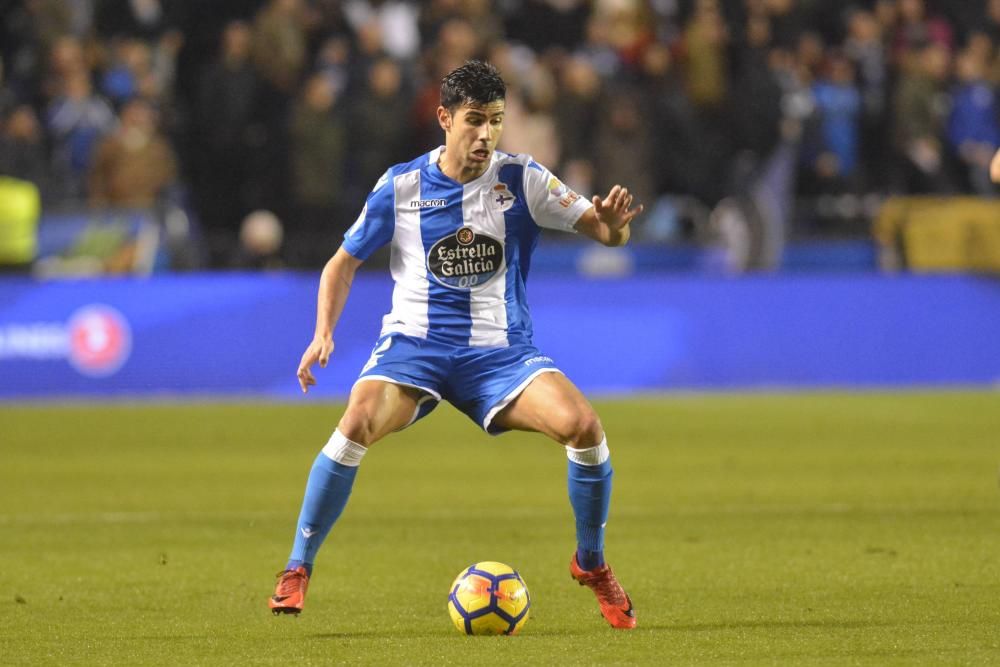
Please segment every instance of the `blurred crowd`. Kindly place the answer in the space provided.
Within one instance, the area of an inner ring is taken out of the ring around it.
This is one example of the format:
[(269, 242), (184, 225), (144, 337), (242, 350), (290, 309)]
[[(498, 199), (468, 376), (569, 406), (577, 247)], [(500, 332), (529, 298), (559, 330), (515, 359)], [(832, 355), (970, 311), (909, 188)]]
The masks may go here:
[(503, 150), (531, 153), (581, 192), (601, 192), (622, 181), (647, 204), (666, 194), (683, 193), (710, 206), (743, 185), (779, 146), (796, 146), (798, 195), (890, 193), (969, 193), (992, 196), (987, 164), (1000, 143), (996, 90), (1000, 79), (1000, 0), (261, 0), (0, 0), (0, 173), (37, 184), (44, 206), (155, 207), (167, 200), (184, 207), (202, 230), (211, 266), (316, 266), (332, 252), (384, 169), (442, 143), (434, 113), (441, 76), (469, 58), (487, 58), (500, 68), (509, 84)]

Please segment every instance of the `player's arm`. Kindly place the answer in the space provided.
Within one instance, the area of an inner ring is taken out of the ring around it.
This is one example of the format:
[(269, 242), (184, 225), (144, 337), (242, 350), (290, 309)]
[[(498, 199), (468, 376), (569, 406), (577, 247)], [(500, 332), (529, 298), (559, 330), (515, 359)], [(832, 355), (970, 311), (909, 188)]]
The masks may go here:
[(320, 366), (325, 368), (334, 348), (333, 333), (347, 299), (357, 269), (363, 261), (354, 257), (341, 247), (327, 263), (321, 274), (317, 304), (317, 316), (314, 337), (303, 354), (297, 372), (298, 381), (303, 392), (308, 392), (308, 387), (317, 384), (311, 370), (312, 365), (318, 362)]
[(635, 208), (631, 208), (633, 197), (626, 188), (615, 184), (605, 198), (595, 195), (592, 200), (593, 205), (586, 210), (575, 224), (577, 231), (606, 246), (621, 246), (626, 244), (630, 237), (630, 222), (644, 209), (641, 204)]

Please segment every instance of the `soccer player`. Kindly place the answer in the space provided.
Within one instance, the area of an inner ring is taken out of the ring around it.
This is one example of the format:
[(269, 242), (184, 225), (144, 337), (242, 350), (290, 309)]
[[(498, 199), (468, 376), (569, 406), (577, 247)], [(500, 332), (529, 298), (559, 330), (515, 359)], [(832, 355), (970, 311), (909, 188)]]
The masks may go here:
[(404, 164), (391, 167), (376, 184), (361, 213), (321, 275), (314, 337), (302, 356), (297, 375), (303, 392), (316, 383), (312, 365), (326, 366), (334, 348), (333, 335), (358, 266), (379, 247), (391, 243), (392, 304), (370, 358), (361, 371), (336, 430), (315, 460), (309, 476), (291, 554), (268, 605), (274, 613), (300, 613), (318, 549), (346, 505), (359, 464), (371, 445), (425, 416), (442, 400), (447, 400), (492, 435), (511, 430), (541, 432), (566, 448), (569, 496), (576, 521), (577, 549), (570, 561), (571, 576), (594, 591), (603, 615), (614, 628), (633, 629), (637, 620), (631, 601), (604, 559), (604, 529), (608, 514), (612, 476), (607, 439), (600, 420), (582, 393), (532, 342), (532, 327), (526, 303), (525, 286), (531, 254), (542, 227), (579, 232), (605, 245), (618, 247), (629, 241), (631, 221), (642, 211), (626, 188), (615, 185), (605, 198), (582, 199), (529, 156), (496, 151), (504, 120), (506, 85), (493, 65), (472, 60), (443, 77), (437, 119), (445, 134), (445, 145)]

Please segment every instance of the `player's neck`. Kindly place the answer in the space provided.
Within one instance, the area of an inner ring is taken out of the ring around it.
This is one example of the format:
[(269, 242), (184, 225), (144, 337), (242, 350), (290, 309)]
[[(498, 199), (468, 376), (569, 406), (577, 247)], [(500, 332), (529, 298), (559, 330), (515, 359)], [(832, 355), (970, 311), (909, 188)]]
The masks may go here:
[(484, 165), (472, 165), (464, 164), (458, 159), (450, 160), (447, 151), (442, 151), (438, 158), (438, 166), (442, 173), (449, 178), (463, 184), (467, 183), (481, 176), (488, 169), (488, 164)]

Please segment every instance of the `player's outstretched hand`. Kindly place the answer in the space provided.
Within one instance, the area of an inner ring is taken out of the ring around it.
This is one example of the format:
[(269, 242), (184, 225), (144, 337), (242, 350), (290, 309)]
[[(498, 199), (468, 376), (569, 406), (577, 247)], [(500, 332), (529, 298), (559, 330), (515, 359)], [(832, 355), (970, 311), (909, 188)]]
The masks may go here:
[(309, 345), (303, 354), (297, 372), (297, 377), (303, 393), (307, 392), (309, 387), (317, 384), (311, 369), (312, 365), (318, 362), (321, 368), (325, 368), (334, 348), (334, 344), (331, 338), (322, 339), (317, 337)]
[(606, 225), (613, 230), (619, 230), (627, 225), (638, 215), (642, 212), (644, 208), (641, 204), (634, 209), (630, 208), (633, 202), (633, 196), (629, 193), (628, 189), (616, 184), (611, 189), (608, 195), (603, 199), (595, 195), (592, 201), (598, 221)]

